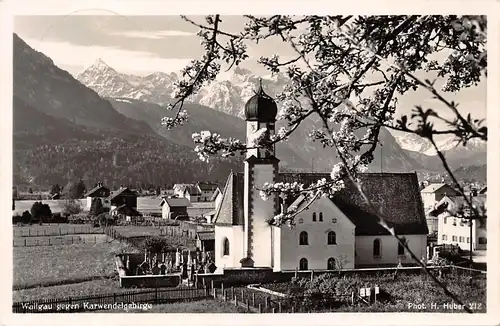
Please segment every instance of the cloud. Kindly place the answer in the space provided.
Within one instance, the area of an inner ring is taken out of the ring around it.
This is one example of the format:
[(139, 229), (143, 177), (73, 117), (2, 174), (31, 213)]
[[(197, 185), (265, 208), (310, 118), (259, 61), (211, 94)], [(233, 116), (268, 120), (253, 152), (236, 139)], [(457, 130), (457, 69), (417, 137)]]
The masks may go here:
[(116, 36), (120, 36), (130, 38), (135, 38), (156, 39), (163, 39), (167, 37), (176, 36), (192, 36), (196, 35), (195, 33), (177, 30), (166, 30), (154, 31), (138, 30), (133, 31), (125, 31), (121, 32), (117, 31), (108, 33), (108, 35)]
[(159, 57), (153, 53), (142, 51), (130, 51), (115, 47), (97, 46), (85, 46), (77, 45), (66, 42), (42, 41), (35, 39), (23, 38), (32, 48), (43, 53), (52, 59), (56, 65), (60, 67), (77, 66), (83, 69), (93, 64), (97, 58), (101, 58), (106, 63), (119, 72), (124, 73), (144, 75), (157, 71), (168, 72), (176, 72), (184, 68), (191, 60), (183, 58), (171, 58)]

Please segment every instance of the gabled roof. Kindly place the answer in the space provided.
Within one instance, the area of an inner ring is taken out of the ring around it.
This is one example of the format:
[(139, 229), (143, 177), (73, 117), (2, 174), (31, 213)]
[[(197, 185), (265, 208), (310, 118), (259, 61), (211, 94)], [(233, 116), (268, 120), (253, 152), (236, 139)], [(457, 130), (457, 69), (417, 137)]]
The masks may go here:
[[(378, 224), (379, 217), (383, 216), (388, 225), (395, 229), (396, 234), (427, 234), (428, 230), (416, 174), (412, 173), (363, 173), (358, 175), (364, 192), (377, 211), (373, 211), (359, 193), (354, 183), (347, 178), (344, 182), (346, 186), (331, 198), (332, 202), (354, 223), (356, 235), (389, 235), (388, 231)], [(310, 174), (301, 178), (312, 182), (324, 178), (325, 174)]]
[[(428, 213), (429, 215), (434, 216), (438, 216), (443, 213), (447, 212), (449, 214), (453, 216), (464, 209), (468, 207), (466, 200), (463, 196), (452, 197), (444, 196)], [(477, 210), (480, 215), (486, 213), (486, 196), (482, 195), (480, 196), (472, 197), (472, 206)]]
[(190, 186), (194, 186), (194, 184), (174, 184), (173, 189), (178, 189), (183, 192), (186, 188), (186, 187)]
[(429, 185), (420, 191), (423, 193), (433, 193), (442, 188), (446, 186), (449, 187), (450, 187), (448, 184), (444, 183), (434, 183)]
[(222, 190), (218, 187), (217, 187), (214, 192), (210, 199), (210, 201), (215, 201), (217, 197), (220, 194), (218, 193), (222, 194)]
[(196, 234), (198, 239), (203, 241), (206, 240), (215, 240), (215, 231), (198, 231)]
[(191, 196), (197, 196), (201, 195), (201, 193), (197, 186), (193, 185), (186, 185), (185, 188), (184, 193), (188, 192)]
[(203, 191), (214, 191), (218, 188), (217, 184), (206, 182), (199, 182), (197, 185), (200, 190)]
[[(377, 210), (373, 212), (360, 195), (356, 187), (349, 179), (345, 179), (345, 187), (331, 198), (333, 202), (356, 226), (356, 235), (389, 235), (388, 231), (378, 224), (380, 212), (382, 212), (388, 223), (399, 234), (427, 234), (428, 232), (424, 209), (419, 191), (418, 179), (415, 173), (364, 173), (358, 175), (362, 184), (362, 188)], [(223, 194), (223, 198), (214, 221), (215, 225), (240, 225), (244, 224), (243, 211), (244, 173), (231, 173), (227, 180)], [(277, 182), (296, 182), (303, 183), (306, 187), (323, 178), (330, 179), (330, 173), (279, 173)], [(296, 198), (288, 199), (288, 204), (294, 202)]]
[(173, 207), (190, 207), (192, 206), (190, 201), (188, 199), (184, 198), (172, 198), (164, 197), (161, 202), (160, 206), (162, 206), (166, 203), (168, 206)]
[(112, 192), (108, 198), (110, 200), (111, 200), (121, 195), (127, 195), (137, 196), (137, 193), (136, 193), (128, 188), (125, 187)]
[(214, 220), (214, 224), (219, 225), (243, 225), (244, 221), (244, 206), (244, 173), (235, 173), (231, 172), (227, 180), (223, 193), (223, 199), (217, 210)]
[(113, 211), (117, 211), (120, 215), (121, 214), (128, 216), (142, 216), (142, 214), (133, 208), (130, 207), (125, 204), (122, 205), (114, 209)]
[(84, 196), (85, 197), (91, 197), (98, 191), (102, 189), (104, 189), (106, 191), (111, 191), (108, 188), (101, 185), (98, 185), (87, 192)]

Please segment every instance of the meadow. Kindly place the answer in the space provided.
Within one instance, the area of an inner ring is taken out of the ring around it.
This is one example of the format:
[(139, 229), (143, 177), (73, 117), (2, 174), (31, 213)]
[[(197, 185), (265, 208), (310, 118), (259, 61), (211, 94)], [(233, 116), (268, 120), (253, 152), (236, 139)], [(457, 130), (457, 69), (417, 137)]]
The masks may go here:
[(21, 247), (14, 247), (13, 252), (13, 284), (16, 289), (72, 283), (76, 283), (99, 277), (109, 277), (115, 270), (113, 257), (124, 250), (129, 252), (133, 250), (132, 248), (116, 241), (111, 241), (107, 243), (89, 244), (80, 244), (55, 246)]

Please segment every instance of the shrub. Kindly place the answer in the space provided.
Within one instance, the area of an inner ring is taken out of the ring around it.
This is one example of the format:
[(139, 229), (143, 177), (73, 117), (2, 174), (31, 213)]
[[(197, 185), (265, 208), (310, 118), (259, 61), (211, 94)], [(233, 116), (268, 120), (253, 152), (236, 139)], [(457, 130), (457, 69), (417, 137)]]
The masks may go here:
[(82, 211), (82, 208), (80, 204), (74, 200), (68, 200), (65, 204), (62, 213), (66, 216), (78, 214)]
[(30, 212), (26, 210), (27, 211), (24, 211), (21, 217), (21, 220), (23, 224), (29, 224), (31, 222), (32, 216)]
[(20, 223), (22, 223), (22, 218), (19, 214), (15, 213), (17, 214), (13, 215), (13, 219), (12, 222), (14, 225)]

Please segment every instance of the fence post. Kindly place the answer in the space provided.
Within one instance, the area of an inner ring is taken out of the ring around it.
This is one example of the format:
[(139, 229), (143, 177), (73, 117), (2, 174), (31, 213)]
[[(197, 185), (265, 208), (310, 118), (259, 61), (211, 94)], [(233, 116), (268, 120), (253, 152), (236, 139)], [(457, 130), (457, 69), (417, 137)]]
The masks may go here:
[(255, 293), (252, 293), (252, 306), (256, 307), (255, 306)]
[(354, 304), (354, 292), (351, 292), (351, 303)]
[(278, 303), (279, 311), (279, 313), (282, 313), (282, 304), (280, 300)]
[(28, 234), (29, 232), (28, 236), (31, 236), (31, 230), (32, 229), (28, 228)]
[(97, 243), (96, 240), (96, 236), (94, 236), (94, 243), (96, 244)]
[(49, 246), (51, 245), (51, 241), (50, 237), (48, 238)]
[(269, 301), (270, 297), (268, 296), (266, 296), (265, 299), (265, 309), (268, 310), (269, 306)]
[(292, 314), (296, 312), (295, 311), (294, 306), (291, 307), (291, 312)]
[(116, 303), (116, 293), (113, 293), (113, 303)]
[(235, 295), (234, 292), (234, 288), (232, 285), (231, 290), (231, 297), (232, 299)]
[(205, 292), (207, 297), (209, 296), (209, 289), (208, 285), (205, 285), (204, 288), (205, 288)]
[(242, 302), (244, 299), (244, 291), (242, 287), (241, 289), (241, 298)]
[(262, 307), (260, 303), (259, 303), (258, 307), (259, 313), (262, 313)]
[(214, 288), (212, 288), (213, 292), (213, 296), (215, 300), (217, 297), (216, 293), (216, 289)]
[(223, 300), (225, 303), (226, 299), (226, 290), (223, 289), (222, 292), (223, 296)]
[(24, 246), (27, 246), (27, 240), (25, 237), (24, 242)]
[(235, 294), (234, 299), (234, 305), (237, 306), (238, 304), (237, 296)]
[(246, 302), (247, 306), (247, 311), (250, 311), (250, 302), (247, 298)]
[(155, 288), (155, 303), (158, 304), (158, 288)]
[(273, 306), (272, 311), (273, 315), (275, 312), (275, 308)]

